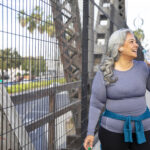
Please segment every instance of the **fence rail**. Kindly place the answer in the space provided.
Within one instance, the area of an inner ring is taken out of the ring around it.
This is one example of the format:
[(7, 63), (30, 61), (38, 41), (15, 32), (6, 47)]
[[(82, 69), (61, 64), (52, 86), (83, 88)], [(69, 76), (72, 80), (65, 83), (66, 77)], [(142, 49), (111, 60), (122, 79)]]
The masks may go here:
[(18, 93), (12, 94), (11, 93), (11, 98), (14, 104), (15, 105), (26, 102), (31, 101), (33, 101), (36, 97), (36, 99), (51, 95), (54, 95), (51, 93), (61, 92), (66, 90), (68, 91), (73, 88), (77, 88), (81, 87), (81, 81), (76, 81), (78, 82), (72, 82), (54, 87), (47, 87), (31, 90)]

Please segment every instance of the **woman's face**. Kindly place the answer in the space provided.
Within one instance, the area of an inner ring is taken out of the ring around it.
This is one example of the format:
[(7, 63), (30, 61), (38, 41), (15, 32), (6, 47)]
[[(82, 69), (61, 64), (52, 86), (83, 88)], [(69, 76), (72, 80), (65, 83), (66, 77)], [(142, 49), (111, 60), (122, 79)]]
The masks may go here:
[(125, 41), (124, 44), (120, 49), (121, 55), (124, 56), (129, 57), (133, 59), (137, 57), (137, 50), (139, 46), (136, 42), (134, 35), (130, 33), (128, 33)]

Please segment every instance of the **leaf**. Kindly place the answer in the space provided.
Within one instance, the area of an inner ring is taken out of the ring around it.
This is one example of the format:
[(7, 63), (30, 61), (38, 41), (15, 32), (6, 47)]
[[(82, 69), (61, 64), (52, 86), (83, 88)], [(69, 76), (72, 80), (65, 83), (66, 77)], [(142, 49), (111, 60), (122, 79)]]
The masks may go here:
[(137, 37), (139, 41), (143, 41), (145, 37), (144, 31), (142, 29), (138, 29), (134, 31), (135, 36)]

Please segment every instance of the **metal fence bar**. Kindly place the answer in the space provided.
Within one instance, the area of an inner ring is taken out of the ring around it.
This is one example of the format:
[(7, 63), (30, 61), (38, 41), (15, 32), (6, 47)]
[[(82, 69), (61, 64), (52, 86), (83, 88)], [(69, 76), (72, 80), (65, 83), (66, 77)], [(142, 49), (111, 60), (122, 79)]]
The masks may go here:
[[(49, 119), (49, 142), (48, 149), (50, 150), (54, 150), (55, 146), (54, 140), (55, 138), (55, 121), (54, 116), (51, 122), (51, 124)], [(55, 111), (55, 96), (54, 95), (50, 95), (49, 99), (50, 103), (50, 113), (53, 113), (54, 115)]]
[(88, 77), (88, 65), (87, 67), (88, 59), (88, 33), (89, 17), (88, 19), (89, 15), (89, 1), (85, 0), (83, 2), (83, 23), (82, 40), (82, 95), (81, 108), (82, 106), (81, 118), (82, 122), (81, 123), (81, 131), (82, 131), (81, 135), (82, 139), (82, 144), (86, 135), (87, 122), (88, 111), (86, 110), (88, 109), (87, 106), (88, 101), (87, 100), (87, 96), (88, 92), (87, 94)]

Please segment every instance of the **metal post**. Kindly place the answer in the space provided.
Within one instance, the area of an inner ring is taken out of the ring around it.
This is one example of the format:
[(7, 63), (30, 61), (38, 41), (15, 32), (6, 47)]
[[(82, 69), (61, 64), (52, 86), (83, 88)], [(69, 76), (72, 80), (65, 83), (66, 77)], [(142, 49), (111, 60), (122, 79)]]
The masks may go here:
[(83, 0), (83, 24), (82, 41), (82, 93), (81, 110), (81, 130), (82, 144), (86, 135), (87, 121), (88, 112), (87, 109), (88, 109), (87, 106), (88, 101), (87, 100), (87, 89), (88, 73), (88, 64), (87, 66), (88, 62), (88, 30), (89, 14), (89, 1), (87, 0)]
[[(50, 123), (49, 124), (49, 139), (48, 150), (54, 150), (55, 146), (54, 148), (55, 144), (55, 119), (52, 119), (54, 120)], [(54, 97), (55, 99), (54, 94), (50, 95), (49, 96), (50, 111), (52, 113), (54, 113), (55, 109), (54, 111), (55, 107), (55, 102)]]
[(94, 54), (93, 56), (94, 52), (94, 28), (93, 30), (94, 24), (94, 20), (93, 22), (94, 18), (94, 6), (91, 2), (90, 0), (89, 2), (89, 17), (88, 28), (89, 26), (88, 32), (89, 38), (88, 38), (89, 40), (88, 45), (89, 43), (88, 48), (88, 75), (89, 79), (93, 78), (93, 73), (94, 59)]

